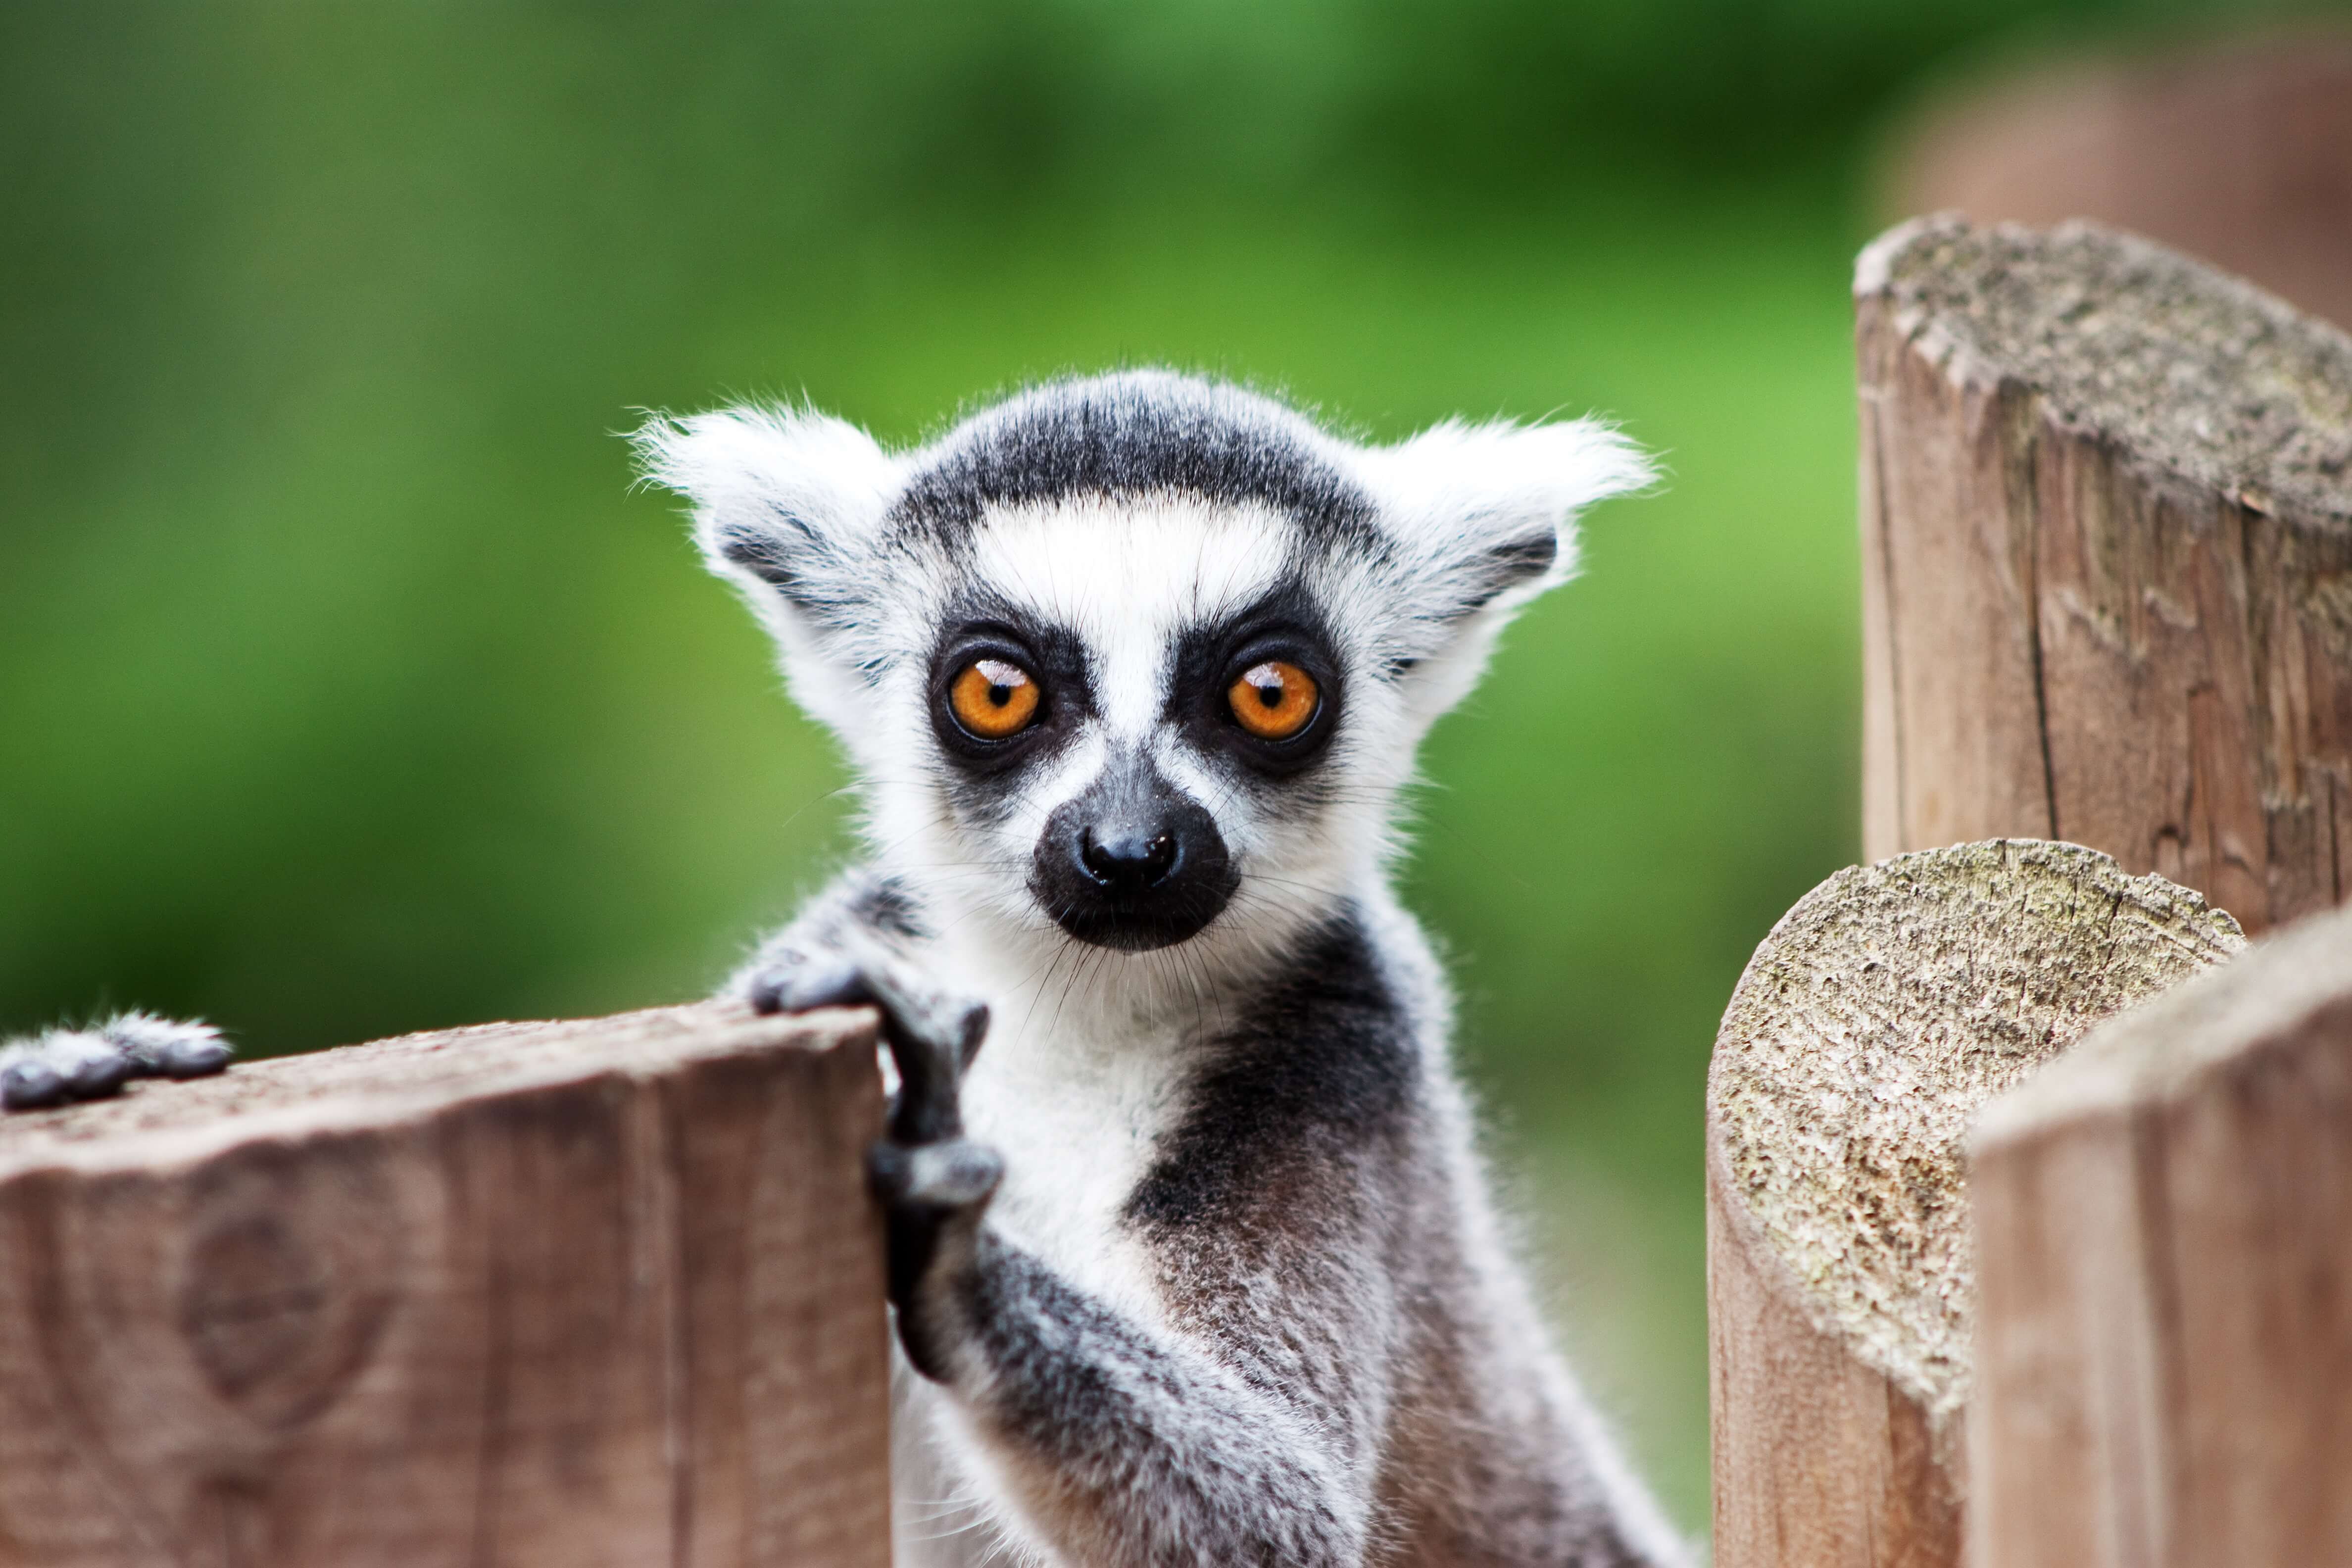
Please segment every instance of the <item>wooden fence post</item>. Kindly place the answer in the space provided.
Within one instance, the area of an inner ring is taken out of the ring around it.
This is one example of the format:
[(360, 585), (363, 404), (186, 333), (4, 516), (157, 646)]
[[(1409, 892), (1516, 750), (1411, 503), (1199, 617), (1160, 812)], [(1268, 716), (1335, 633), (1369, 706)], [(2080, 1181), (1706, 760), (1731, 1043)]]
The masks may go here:
[(2044, 226), (2076, 218), (2114, 226), (2194, 255), (2341, 326), (2352, 326), (2352, 31), (2317, 16), (2306, 26), (2192, 37), (2158, 48), (2089, 44), (2003, 56), (1956, 80), (1937, 84), (1893, 139), (1885, 160), (1880, 208), (1892, 216), (1953, 210), (1978, 221)]
[(1856, 270), (1865, 637), (1864, 852), (1870, 858), (1993, 836), (2068, 838), (2197, 889), (2256, 931), (2342, 900), (2352, 888), (2352, 338), (2239, 282), (2149, 243), (2077, 224), (2042, 233), (1942, 219), (1905, 224), (1864, 251)]
[(870, 1016), (847, 1011), (784, 1021), (711, 1004), (568, 1024), (490, 1026), (242, 1066), (217, 1080), (135, 1089), (113, 1102), (0, 1119), (0, 1563), (43, 1568), (417, 1568), (436, 1564), (880, 1568), (888, 1559), (886, 1327), (879, 1221), (864, 1185), (864, 1152), (882, 1117)]
[(1967, 1396), (1974, 1283), (1961, 1177), (1961, 1138), (1977, 1107), (2102, 1020), (2243, 947), (2236, 924), (2190, 892), (2154, 877), (2129, 878), (2110, 858), (2069, 844), (1994, 842), (1914, 855), (1841, 873), (1799, 901), (1756, 952), (1726, 1013), (1708, 1079), (1706, 1118), (1711, 1396), (1714, 1413), (1715, 1563), (1725, 1568), (1948, 1568), (1958, 1561), (1965, 1479), (1958, 1415)]
[(1969, 1410), (1969, 1560), (1980, 1568), (2293, 1568), (2352, 1562), (2352, 910), (2315, 917), (2094, 1034), (2065, 1058), (1988, 1108), (1970, 1143), (1970, 1195), (1981, 1263), (1977, 1392)]

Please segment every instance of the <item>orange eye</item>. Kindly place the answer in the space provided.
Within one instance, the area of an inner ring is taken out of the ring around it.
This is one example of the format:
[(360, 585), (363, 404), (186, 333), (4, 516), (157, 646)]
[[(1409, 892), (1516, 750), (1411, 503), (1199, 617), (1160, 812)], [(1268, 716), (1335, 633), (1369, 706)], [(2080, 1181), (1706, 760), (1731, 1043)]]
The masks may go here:
[(957, 722), (971, 734), (984, 740), (1005, 740), (1027, 727), (1034, 717), (1040, 702), (1040, 689), (1028, 673), (1014, 664), (998, 658), (983, 658), (966, 667), (956, 678), (950, 690), (950, 704)]
[(1236, 721), (1251, 734), (1265, 741), (1281, 741), (1298, 734), (1313, 718), (1319, 703), (1317, 683), (1304, 669), (1285, 660), (1269, 660), (1249, 668), (1228, 689), (1228, 700)]

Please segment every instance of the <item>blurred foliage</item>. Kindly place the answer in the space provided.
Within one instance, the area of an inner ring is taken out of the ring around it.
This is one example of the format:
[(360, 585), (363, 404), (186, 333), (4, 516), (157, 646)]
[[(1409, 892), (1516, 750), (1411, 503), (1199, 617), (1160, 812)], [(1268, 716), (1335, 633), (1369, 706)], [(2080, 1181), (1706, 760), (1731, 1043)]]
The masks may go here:
[(1920, 71), (1990, 37), (2195, 24), (2247, 8), (2117, 0), (885, 0), (858, 5), (116, 4), (0, 6), (0, 1028), (126, 1001), (215, 1017), (264, 1052), (502, 1016), (588, 1013), (696, 995), (843, 850), (836, 762), (782, 701), (749, 620), (697, 568), (666, 499), (632, 491), (621, 442), (637, 407), (801, 391), (892, 438), (912, 439), (987, 390), (1056, 370), (1163, 360), (1255, 378), (1385, 437), (1445, 415), (1605, 410), (1668, 457), (1669, 487), (1592, 519), (1585, 578), (1528, 616), (1480, 696), (1434, 737), (1410, 893), (1459, 957), (1468, 1057), (1520, 1162), (1572, 1336), (1685, 1519), (1704, 1517), (1704, 1367), (1696, 1190), (1699, 1085), (1715, 1018), (1748, 950), (1786, 904), (1854, 853), (1855, 654), (1844, 197), (1870, 127)]

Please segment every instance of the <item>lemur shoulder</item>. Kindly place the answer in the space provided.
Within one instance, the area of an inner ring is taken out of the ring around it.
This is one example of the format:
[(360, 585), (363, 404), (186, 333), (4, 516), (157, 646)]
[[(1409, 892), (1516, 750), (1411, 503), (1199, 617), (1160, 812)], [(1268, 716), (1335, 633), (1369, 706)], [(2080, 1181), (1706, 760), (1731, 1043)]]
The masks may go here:
[(1597, 424), (1441, 426), (1394, 447), (1359, 446), (1249, 391), (1160, 372), (1047, 384), (978, 413), (921, 449), (892, 454), (845, 422), (788, 408), (743, 408), (651, 424), (639, 437), (649, 474), (691, 500), (700, 546), (774, 635), (793, 695), (840, 739), (861, 786), (868, 856), (759, 950), (728, 988), (766, 1010), (878, 1002), (900, 1083), (876, 1173), (890, 1214), (890, 1292), (904, 1355), (896, 1413), (899, 1562), (1144, 1564), (1670, 1564), (1685, 1559), (1552, 1351), (1501, 1233), (1449, 1050), (1450, 994), (1424, 937), (1390, 892), (1400, 795), (1429, 725), (1468, 691), (1510, 614), (1570, 572), (1576, 510), (1647, 479), (1642, 457)]

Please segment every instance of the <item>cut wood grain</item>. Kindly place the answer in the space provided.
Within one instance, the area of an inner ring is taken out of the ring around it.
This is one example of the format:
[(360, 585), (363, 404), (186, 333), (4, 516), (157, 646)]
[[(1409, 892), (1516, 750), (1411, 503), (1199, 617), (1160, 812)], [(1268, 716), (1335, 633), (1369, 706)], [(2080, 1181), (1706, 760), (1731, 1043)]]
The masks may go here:
[(1981, 1568), (2285, 1568), (2352, 1562), (2352, 911), (2311, 919), (2094, 1034), (2066, 1058), (1988, 1108), (1971, 1141), (1971, 1192), (1981, 1279), (1977, 1394), (1969, 1415), (1971, 1561)]
[(870, 1017), (849, 1011), (782, 1021), (716, 1004), (563, 1024), (489, 1026), (247, 1065), (205, 1083), (144, 1084), (117, 1101), (0, 1119), (0, 1563), (54, 1568), (420, 1568), (424, 1565), (876, 1565), (887, 1562), (887, 1352), (880, 1229), (862, 1173), (882, 1114)]
[(1726, 1568), (1940, 1568), (1958, 1562), (1965, 1478), (1958, 1417), (1967, 1402), (1974, 1285), (1962, 1183), (1961, 1140), (1977, 1108), (2101, 1021), (2243, 947), (2236, 924), (2193, 893), (2154, 877), (2130, 878), (2108, 857), (2063, 844), (1995, 842), (1912, 855), (1840, 873), (1797, 903), (1756, 952), (1727, 1011), (1708, 1076), (1706, 1164), (1716, 1563)]
[(2199, 889), (2255, 931), (2341, 900), (2352, 884), (2352, 338), (2242, 283), (2147, 242), (2077, 224), (2043, 233), (1931, 218), (1898, 227), (1864, 251), (1857, 267), (1865, 649), (1864, 852), (1873, 857), (1990, 837), (2064, 837)]

